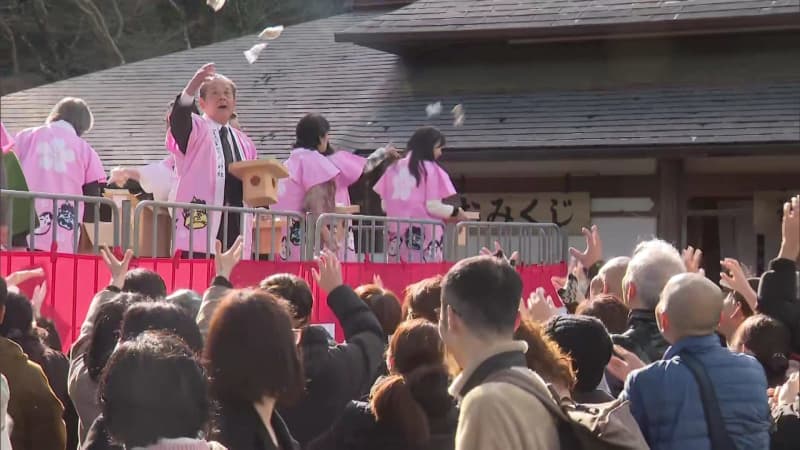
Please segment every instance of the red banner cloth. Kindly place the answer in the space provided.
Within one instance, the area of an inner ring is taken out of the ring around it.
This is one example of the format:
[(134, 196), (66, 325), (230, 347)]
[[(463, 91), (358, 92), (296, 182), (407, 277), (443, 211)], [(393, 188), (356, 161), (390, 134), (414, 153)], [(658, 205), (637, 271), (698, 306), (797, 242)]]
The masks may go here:
[[(99, 256), (35, 252), (3, 252), (0, 256), (0, 275), (5, 276), (15, 271), (39, 267), (44, 269), (45, 279), (30, 280), (19, 287), (21, 291), (30, 297), (35, 286), (47, 281), (47, 295), (41, 313), (54, 321), (66, 351), (77, 336), (92, 297), (107, 285), (110, 279), (110, 273)], [(305, 279), (311, 286), (315, 301), (312, 313), (312, 323), (334, 324), (336, 339), (340, 341), (344, 338), (341, 328), (327, 305), (325, 295), (316, 284), (311, 271), (316, 263), (304, 262), (242, 261), (231, 274), (231, 281), (238, 289), (257, 285), (261, 280), (275, 273), (290, 273)], [(372, 282), (374, 274), (380, 276), (386, 288), (394, 291), (400, 298), (406, 286), (422, 279), (447, 272), (452, 263), (385, 264), (365, 262), (361, 263), (342, 263), (344, 283), (354, 287)], [(132, 261), (130, 268), (147, 268), (159, 273), (164, 279), (169, 292), (179, 289), (192, 289), (202, 294), (214, 278), (215, 269), (213, 260), (191, 260), (140, 258)], [(524, 294), (526, 298), (535, 288), (542, 287), (558, 302), (558, 298), (550, 280), (552, 276), (563, 276), (566, 272), (565, 264), (523, 266), (518, 268), (524, 284)]]

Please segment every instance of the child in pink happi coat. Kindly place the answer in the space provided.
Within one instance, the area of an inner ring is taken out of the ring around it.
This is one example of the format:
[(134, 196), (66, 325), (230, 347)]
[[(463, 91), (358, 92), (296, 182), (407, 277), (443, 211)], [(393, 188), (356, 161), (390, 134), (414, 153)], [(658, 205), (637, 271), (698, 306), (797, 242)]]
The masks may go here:
[[(444, 204), (442, 200), (455, 195), (456, 191), (448, 175), (436, 161), (442, 154), (446, 139), (437, 128), (426, 126), (417, 130), (408, 141), (407, 148), (409, 155), (390, 166), (373, 188), (381, 198), (382, 207), (389, 217), (431, 220), (465, 220), (464, 212), (458, 207)], [(416, 225), (389, 222), (389, 231), (388, 255), (407, 262), (425, 262), (440, 261), (442, 257), (443, 236), (440, 227), (424, 224)]]
[[(100, 196), (106, 177), (100, 158), (93, 148), (82, 137), (93, 126), (93, 116), (88, 106), (82, 99), (67, 97), (58, 102), (53, 108), (44, 125), (19, 132), (16, 136), (14, 150), (18, 157), (30, 191), (60, 194)], [(55, 212), (51, 200), (38, 200), (34, 203), (39, 224), (34, 233), (34, 248), (40, 250), (50, 250), (54, 236), (58, 252), (73, 253), (75, 237), (79, 235), (79, 217), (83, 217), (84, 222), (94, 222), (94, 208), (84, 208), (80, 203), (76, 211), (73, 202), (56, 202)]]
[[(177, 202), (237, 207), (243, 207), (243, 191), (242, 182), (228, 171), (230, 164), (239, 161), (257, 159), (257, 153), (254, 143), (246, 134), (229, 124), (236, 107), (236, 85), (229, 79), (217, 73), (214, 63), (209, 63), (200, 68), (188, 83), (176, 100), (170, 115), (166, 146), (174, 156), (177, 181), (174, 195)], [(222, 241), (224, 250), (232, 245), (240, 234), (244, 236), (246, 256), (252, 243), (252, 215), (245, 214), (243, 230), (240, 225), (240, 214), (231, 213), (228, 218), (227, 235), (224, 230), (222, 213), (200, 209), (195, 211), (179, 210), (176, 218), (175, 247), (187, 256), (203, 256), (214, 252), (213, 240)], [(202, 115), (193, 112), (195, 96), (199, 96), (199, 105)]]

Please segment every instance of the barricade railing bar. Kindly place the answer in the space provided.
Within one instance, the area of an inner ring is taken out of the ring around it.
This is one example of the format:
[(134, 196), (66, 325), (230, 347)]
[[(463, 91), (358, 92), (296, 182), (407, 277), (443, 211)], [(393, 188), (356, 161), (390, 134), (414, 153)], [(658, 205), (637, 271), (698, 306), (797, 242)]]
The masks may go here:
[[(120, 245), (120, 237), (125, 230), (120, 229), (121, 220), (120, 211), (114, 201), (104, 197), (7, 190), (0, 190), (0, 207), (3, 211), (4, 224), (8, 230), (8, 246), (26, 246), (30, 249), (49, 250), (51, 248), (37, 248), (37, 239), (42, 242), (42, 236), (50, 236), (52, 242), (59, 242), (59, 238), (71, 233), (71, 240), (61, 242), (71, 243), (74, 253), (89, 251), (87, 241), (82, 239), (82, 230), (86, 231), (86, 237), (91, 243), (91, 253), (98, 254), (100, 246), (109, 244)], [(23, 229), (19, 230), (20, 219), (18, 215), (22, 209), (27, 211)], [(102, 242), (100, 237), (104, 230), (109, 230), (107, 243)], [(41, 206), (43, 201), (51, 204), (46, 209)], [(84, 222), (84, 216), (91, 218), (92, 222)], [(110, 220), (103, 221), (101, 216), (108, 216)], [(60, 251), (71, 252), (62, 247)], [(37, 201), (40, 206), (36, 207)]]
[[(188, 217), (205, 217), (205, 248), (213, 251), (217, 235), (210, 223), (219, 219), (219, 226), (222, 230), (222, 236), (227, 236), (231, 221), (238, 220), (240, 234), (253, 233), (245, 238), (251, 243), (249, 256), (254, 259), (280, 260), (282, 252), (286, 250), (287, 240), (292, 239), (297, 241), (300, 255), (306, 255), (307, 239), (306, 217), (297, 213), (270, 210), (262, 208), (215, 206), (193, 203), (167, 202), (147, 200), (138, 203), (133, 214), (133, 247), (138, 256), (142, 254), (149, 256), (170, 256), (176, 253), (176, 236), (178, 227), (185, 225), (175, 218)], [(195, 232), (188, 232), (188, 249), (183, 249), (189, 258), (207, 255), (195, 251)], [(223, 238), (223, 251), (228, 249), (228, 242)], [(140, 243), (145, 238), (148, 242)]]
[[(496, 241), (509, 252), (519, 251), (521, 262), (528, 264), (551, 264), (566, 261), (567, 238), (556, 224), (508, 222), (486, 222), (472, 221), (446, 224), (442, 221), (352, 214), (327, 213), (315, 218), (298, 213), (255, 208), (146, 200), (138, 202), (134, 209), (130, 200), (116, 201), (103, 197), (54, 194), (6, 190), (0, 190), (0, 208), (9, 231), (9, 247), (13, 235), (20, 227), (19, 211), (26, 209), (26, 233), (18, 233), (14, 246), (37, 249), (36, 240), (50, 233), (54, 242), (65, 233), (71, 233), (71, 243), (75, 252), (98, 253), (101, 246), (132, 248), (137, 257), (172, 257), (178, 249), (184, 252), (184, 257), (206, 257), (213, 249), (218, 236), (212, 224), (218, 220), (224, 237), (234, 221), (238, 221), (238, 229), (246, 238), (249, 258), (264, 260), (311, 260), (334, 241), (341, 262), (430, 262), (455, 261), (478, 254), (483, 246), (493, 250)], [(190, 230), (184, 248), (177, 249), (176, 236), (180, 226)], [(40, 216), (52, 222), (48, 229), (36, 226)], [(81, 212), (90, 207), (89, 221), (83, 223)], [(202, 233), (204, 242), (197, 243), (195, 233)], [(42, 207), (42, 201), (50, 202), (45, 212)], [(195, 219), (202, 225), (196, 229), (192, 228)], [(223, 238), (223, 250), (227, 250), (228, 242)], [(40, 205), (38, 214), (35, 206), (36, 200)], [(74, 212), (71, 217), (62, 210)], [(64, 226), (58, 226), (59, 219)]]
[[(319, 216), (316, 221), (316, 230), (326, 229), (337, 241), (339, 257), (343, 262), (352, 262), (368, 260), (374, 262), (443, 262), (443, 245), (445, 241), (445, 224), (441, 221), (362, 215), (326, 213)], [(314, 232), (314, 254), (318, 255), (324, 246), (323, 233)]]
[(549, 264), (564, 261), (566, 245), (566, 239), (559, 226), (549, 223), (493, 222), (466, 221), (457, 223), (454, 228), (454, 232), (449, 234), (449, 247), (452, 251), (448, 256), (451, 260), (456, 261), (478, 253), (483, 246), (494, 251), (494, 242), (500, 243), (501, 247), (510, 252), (518, 251), (521, 262), (529, 264)]

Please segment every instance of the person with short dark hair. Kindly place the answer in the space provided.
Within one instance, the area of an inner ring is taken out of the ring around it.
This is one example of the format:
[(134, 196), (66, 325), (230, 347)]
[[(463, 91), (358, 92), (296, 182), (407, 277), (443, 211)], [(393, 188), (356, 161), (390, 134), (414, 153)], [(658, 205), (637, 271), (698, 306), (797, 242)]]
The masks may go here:
[[(539, 398), (527, 391), (535, 389), (548, 398), (551, 393), (539, 375), (527, 368), (525, 354), (528, 348), (524, 341), (515, 341), (513, 336), (522, 290), (522, 280), (516, 270), (500, 258), (481, 256), (458, 261), (448, 272), (443, 280), (439, 330), (448, 351), (463, 370), (451, 384), (450, 390), (460, 401), (461, 408), (456, 438), (456, 450), (539, 450), (559, 448), (560, 444), (556, 420)], [(512, 372), (515, 377), (525, 380), (526, 388), (501, 380), (493, 381), (493, 377)]]
[(613, 345), (607, 330), (600, 320), (593, 317), (569, 315), (571, 316), (557, 316), (550, 319), (544, 326), (545, 333), (556, 342), (563, 352), (569, 356), (576, 375), (576, 382), (571, 393), (572, 399), (580, 403), (602, 403), (615, 400), (612, 396), (599, 388), (604, 376), (605, 369), (611, 358), (613, 350)]
[[(20, 346), (11, 340), (0, 336), (0, 367), (12, 394), (8, 401), (8, 415), (13, 418), (14, 424), (10, 438), (12, 447), (21, 450), (63, 450), (66, 445), (66, 430), (63, 418), (64, 407), (50, 388), (47, 378), (39, 365), (29, 359)], [(0, 276), (0, 324), (4, 323), (8, 293), (5, 279)]]
[(159, 274), (148, 269), (140, 268), (127, 271), (121, 290), (124, 292), (138, 293), (155, 300), (164, 299), (167, 294), (167, 290), (166, 285), (163, 279)]
[[(148, 331), (155, 331), (169, 333), (179, 338), (198, 356), (202, 350), (203, 340), (198, 327), (193, 318), (189, 317), (179, 306), (163, 301), (147, 301), (131, 304), (127, 309), (123, 317), (119, 335), (121, 343), (135, 339), (140, 335)], [(122, 450), (112, 440), (105, 417), (101, 414), (94, 421), (88, 431), (83, 448), (87, 450), (105, 450), (109, 449)]]
[(43, 342), (40, 330), (34, 327), (34, 313), (32, 305), (29, 299), (20, 293), (8, 293), (6, 302), (4, 319), (0, 326), (0, 335), (13, 341), (19, 345), (31, 361), (37, 363), (45, 373), (50, 387), (56, 395), (64, 408), (63, 418), (67, 429), (67, 443), (71, 448), (77, 446), (78, 442), (77, 430), (78, 424), (78, 416), (68, 394), (67, 381), (69, 366), (68, 360), (60, 351), (51, 349)]
[(387, 337), (391, 337), (403, 319), (401, 306), (399, 301), (394, 293), (379, 286), (374, 284), (369, 284), (358, 287), (355, 291), (358, 296), (367, 304), (380, 323)]
[(159, 331), (146, 331), (135, 338), (122, 343), (112, 356), (104, 370), (100, 385), (100, 400), (104, 419), (109, 432), (113, 439), (128, 448), (168, 450), (211, 450), (220, 446), (197, 439), (209, 419), (210, 407), (203, 367), (195, 357), (195, 353), (177, 336)]
[(216, 310), (211, 321), (204, 356), (211, 381), (211, 393), (220, 406), (214, 417), (214, 427), (211, 436), (232, 450), (245, 449), (272, 449), (291, 450), (300, 448), (275, 407), (278, 402), (291, 402), (302, 394), (304, 383), (303, 368), (296, 348), (291, 319), (286, 303), (263, 290), (253, 291), (231, 291)]
[(764, 369), (769, 387), (775, 387), (784, 383), (786, 379), (786, 373), (789, 368), (789, 359), (791, 351), (791, 335), (787, 327), (780, 322), (768, 316), (761, 314), (757, 314), (746, 319), (737, 330), (732, 339), (730, 349), (740, 353), (745, 353), (755, 357)]
[(311, 316), (313, 305), (313, 295), (310, 287), (306, 281), (298, 276), (286, 273), (279, 273), (268, 277), (259, 284), (260, 288), (289, 302), (293, 318), (293, 324), (294, 328), (300, 328), (308, 325)]
[(372, 389), (372, 394), (369, 402), (350, 402), (340, 418), (329, 431), (309, 446), (308, 450), (365, 450), (376, 449), (389, 450), (430, 449), (445, 450), (454, 448), (454, 437), (458, 416), (454, 400), (447, 392), (448, 370), (445, 364), (444, 346), (438, 333), (436, 325), (422, 319), (403, 322), (392, 336), (387, 354), (387, 364), (390, 369), (390, 375), (377, 381)]
[(71, 357), (68, 379), (68, 388), (69, 396), (76, 409), (79, 418), (78, 429), (79, 444), (83, 445), (90, 427), (100, 413), (100, 406), (97, 400), (98, 385), (101, 373), (107, 361), (117, 344), (123, 317), (129, 305), (146, 300), (141, 294), (119, 293), (111, 301), (100, 306), (92, 328), (85, 345), (74, 347)]
[(131, 339), (148, 330), (158, 330), (167, 331), (183, 339), (188, 346), (196, 353), (202, 353), (203, 340), (198, 327), (194, 319), (178, 306), (164, 301), (157, 302), (144, 302), (131, 305), (125, 313), (120, 331), (120, 340), (125, 341)]
[(590, 316), (599, 319), (610, 333), (618, 334), (626, 331), (630, 309), (618, 298), (612, 295), (606, 294), (600, 294), (579, 305), (576, 310), (576, 315)]
[(404, 300), (402, 308), (402, 315), (405, 320), (411, 319), (422, 318), (434, 323), (438, 323), (439, 317), (439, 311), (441, 304), (441, 289), (442, 275), (438, 275), (418, 281), (406, 287), (404, 295)]
[(187, 313), (191, 318), (196, 319), (199, 312), (202, 301), (202, 297), (196, 292), (190, 289), (179, 289), (167, 296), (166, 301), (177, 305)]

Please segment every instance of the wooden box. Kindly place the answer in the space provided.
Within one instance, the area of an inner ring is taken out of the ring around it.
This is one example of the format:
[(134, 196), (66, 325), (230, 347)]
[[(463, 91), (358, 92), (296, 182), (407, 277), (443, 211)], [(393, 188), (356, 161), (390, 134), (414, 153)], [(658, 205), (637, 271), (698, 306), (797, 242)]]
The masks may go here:
[(229, 167), (230, 173), (242, 180), (243, 186), (243, 202), (248, 206), (253, 208), (260, 207), (266, 207), (277, 202), (278, 198), (278, 180), (290, 176), (285, 167), (278, 161), (269, 159), (271, 160), (259, 160), (243, 161), (232, 163)]

